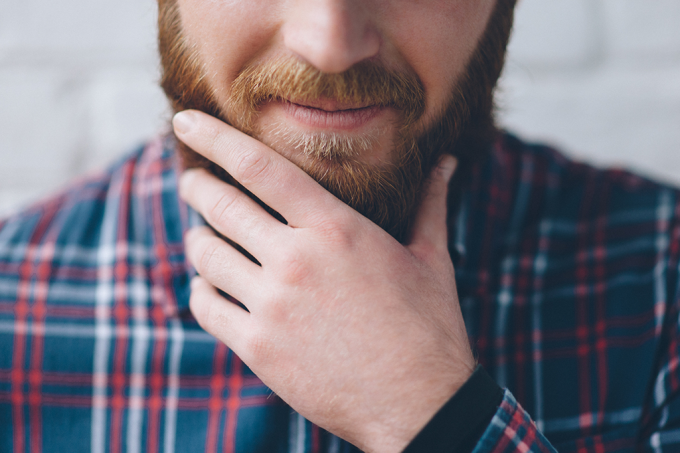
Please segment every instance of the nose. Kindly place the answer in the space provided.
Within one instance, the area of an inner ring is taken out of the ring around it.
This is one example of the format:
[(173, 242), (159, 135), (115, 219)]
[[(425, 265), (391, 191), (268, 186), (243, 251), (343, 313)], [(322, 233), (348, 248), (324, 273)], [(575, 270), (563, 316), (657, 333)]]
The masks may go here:
[(373, 21), (365, 0), (297, 0), (292, 2), (293, 6), (288, 12), (288, 17), (282, 29), (284, 36), (284, 42), (287, 48), (321, 71), (328, 73), (341, 73), (360, 61), (377, 55), (380, 49), (380, 36)]

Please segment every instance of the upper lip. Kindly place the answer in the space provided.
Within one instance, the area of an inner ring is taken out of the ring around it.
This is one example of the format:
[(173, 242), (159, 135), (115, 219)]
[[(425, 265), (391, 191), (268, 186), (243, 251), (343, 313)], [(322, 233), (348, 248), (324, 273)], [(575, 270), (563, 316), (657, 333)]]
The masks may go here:
[(357, 104), (355, 103), (344, 103), (329, 99), (298, 100), (294, 99), (287, 99), (284, 101), (305, 107), (317, 109), (331, 112), (347, 110), (356, 110), (358, 109), (374, 107), (376, 104), (368, 103)]

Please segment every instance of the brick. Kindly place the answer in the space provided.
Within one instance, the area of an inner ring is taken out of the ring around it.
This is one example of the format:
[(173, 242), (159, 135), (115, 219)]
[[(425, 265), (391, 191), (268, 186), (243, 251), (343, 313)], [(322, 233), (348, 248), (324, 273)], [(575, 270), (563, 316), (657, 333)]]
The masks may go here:
[(509, 64), (538, 69), (564, 70), (566, 68), (580, 67), (592, 64), (600, 58), (601, 44), (596, 2), (592, 0), (522, 0), (517, 5), (514, 30), (509, 49)]

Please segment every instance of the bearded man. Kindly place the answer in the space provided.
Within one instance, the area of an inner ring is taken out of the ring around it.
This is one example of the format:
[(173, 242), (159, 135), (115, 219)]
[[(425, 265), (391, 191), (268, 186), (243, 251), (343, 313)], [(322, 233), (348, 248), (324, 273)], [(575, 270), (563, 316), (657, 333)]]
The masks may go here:
[(680, 236), (680, 192), (626, 173), (598, 170), (571, 162), (547, 147), (526, 144), (493, 126), (493, 89), (501, 72), (515, 0), (223, 0), (159, 0), (159, 45), (163, 69), (162, 85), (174, 108), (173, 133), (153, 141), (109, 170), (0, 224), (0, 445), (4, 451), (69, 451), (408, 452), (678, 451), (680, 417), (678, 344)]

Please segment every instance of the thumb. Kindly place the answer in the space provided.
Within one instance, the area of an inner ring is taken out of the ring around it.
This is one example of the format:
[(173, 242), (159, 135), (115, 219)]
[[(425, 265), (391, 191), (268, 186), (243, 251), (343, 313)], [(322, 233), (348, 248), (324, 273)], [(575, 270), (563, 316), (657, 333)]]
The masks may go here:
[(449, 155), (444, 155), (425, 183), (424, 192), (414, 223), (409, 247), (414, 253), (418, 248), (426, 250), (448, 250), (447, 206), (448, 184), (456, 169), (458, 163), (457, 159)]

